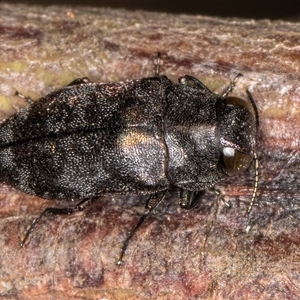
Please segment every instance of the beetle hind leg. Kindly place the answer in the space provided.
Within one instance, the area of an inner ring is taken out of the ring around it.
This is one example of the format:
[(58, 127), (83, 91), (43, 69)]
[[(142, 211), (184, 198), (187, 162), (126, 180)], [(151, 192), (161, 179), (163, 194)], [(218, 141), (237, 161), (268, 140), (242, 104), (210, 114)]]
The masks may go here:
[[(67, 86), (72, 86), (82, 84), (92, 83), (92, 81), (87, 77), (81, 77), (83, 78), (78, 78), (69, 83)], [(33, 104), (35, 101), (31, 98), (27, 96), (25, 96), (21, 93), (17, 91), (16, 90), (15, 95), (22, 98), (29, 104)]]
[(66, 215), (74, 213), (78, 211), (82, 211), (87, 204), (90, 204), (93, 199), (85, 199), (80, 202), (74, 207), (58, 208), (51, 207), (47, 208), (35, 219), (33, 221), (27, 231), (24, 238), (22, 240), (20, 244), (22, 248), (25, 244), (30, 235), (36, 226), (44, 216), (45, 216)]

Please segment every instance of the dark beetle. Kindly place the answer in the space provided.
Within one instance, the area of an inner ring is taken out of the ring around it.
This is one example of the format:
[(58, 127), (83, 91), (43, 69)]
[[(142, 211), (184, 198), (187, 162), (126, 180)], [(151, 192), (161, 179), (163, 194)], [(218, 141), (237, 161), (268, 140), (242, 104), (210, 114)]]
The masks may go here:
[(183, 208), (189, 208), (195, 205), (203, 191), (214, 186), (228, 175), (242, 172), (247, 169), (255, 154), (255, 138), (258, 121), (257, 111), (251, 96), (249, 101), (227, 96), (234, 86), (234, 81), (222, 97), (212, 92), (194, 77), (188, 76), (181, 77), (178, 84), (174, 84), (165, 76), (160, 76), (157, 71), (156, 76), (116, 83), (91, 83), (88, 78), (77, 79), (68, 86), (41, 98), (2, 123), (0, 127), (0, 181), (11, 185), (27, 193), (50, 199), (55, 199), (67, 201), (82, 200), (75, 208), (49, 208), (37, 219), (33, 222), (24, 239), (22, 245), (40, 218), (46, 214), (66, 214), (83, 209), (83, 203), (106, 192), (121, 193), (147, 193), (151, 195), (145, 212), (136, 227), (127, 238), (118, 263), (120, 264), (130, 238), (146, 217), (163, 197), (166, 191), (172, 187), (182, 189), (180, 203)]

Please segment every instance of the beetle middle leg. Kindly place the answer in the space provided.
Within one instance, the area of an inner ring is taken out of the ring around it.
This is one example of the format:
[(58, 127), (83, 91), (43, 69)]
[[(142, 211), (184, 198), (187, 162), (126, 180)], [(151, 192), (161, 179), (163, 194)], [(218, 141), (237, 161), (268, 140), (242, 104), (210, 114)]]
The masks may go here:
[(198, 88), (211, 92), (208, 87), (205, 86), (201, 81), (194, 77), (189, 75), (184, 75), (186, 76), (183, 76), (178, 79), (179, 83), (179, 84), (183, 85), (192, 86), (192, 85), (197, 87)]
[(24, 99), (28, 104), (30, 104), (34, 103), (34, 100), (27, 96), (25, 96), (21, 93), (17, 91), (15, 93), (16, 97), (17, 96)]
[(125, 254), (126, 250), (131, 239), (140, 227), (144, 221), (163, 200), (167, 191), (167, 190), (164, 191), (158, 192), (154, 194), (153, 194), (148, 198), (145, 209), (143, 214), (138, 221), (131, 231), (129, 233), (125, 241), (121, 250), (121, 252), (118, 259), (116, 263), (119, 267), (122, 263), (124, 254)]
[(51, 207), (47, 208), (35, 219), (34, 219), (21, 242), (20, 245), (22, 247), (24, 246), (28, 238), (36, 226), (44, 216), (62, 215), (66, 215), (81, 211), (89, 204), (93, 201), (93, 198), (89, 198), (81, 201), (74, 207), (58, 208)]
[(83, 78), (78, 78), (69, 83), (67, 86), (70, 86), (82, 84), (92, 83), (92, 81), (87, 77), (81, 77)]
[(160, 68), (163, 63), (162, 59), (161, 58), (161, 53), (159, 52), (158, 51), (156, 57), (154, 61), (155, 69), (155, 77), (159, 77), (160, 73)]

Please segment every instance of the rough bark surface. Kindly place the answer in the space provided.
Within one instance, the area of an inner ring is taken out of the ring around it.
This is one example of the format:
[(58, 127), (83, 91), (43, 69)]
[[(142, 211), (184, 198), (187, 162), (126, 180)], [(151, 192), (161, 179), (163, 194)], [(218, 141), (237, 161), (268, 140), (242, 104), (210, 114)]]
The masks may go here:
[(82, 7), (32, 7), (17, 5), (0, 4), (0, 103), (2, 120), (27, 104), (14, 95), (16, 90), (35, 99), (67, 84), (77, 77), (87, 76), (94, 81), (117, 81), (154, 75), (153, 60), (157, 51), (162, 53), (164, 63), (161, 72), (175, 79), (185, 74), (193, 75), (203, 81), (210, 89), (220, 92), (239, 71), (243, 75), (233, 93), (244, 98), (246, 87), (250, 90), (257, 103), (260, 116), (260, 129), (257, 149), (260, 162), (260, 177), (257, 201), (249, 217), (246, 212), (251, 196), (254, 177), (253, 168), (242, 176), (229, 178), (219, 186), (233, 208), (227, 209), (212, 192), (207, 192), (199, 206), (189, 212), (178, 208), (177, 193), (170, 193), (154, 215), (148, 218), (130, 244), (122, 267), (117, 267), (115, 263), (126, 235), (139, 218), (146, 200), (146, 196), (122, 195), (106, 195), (82, 212), (71, 215), (43, 219), (24, 248), (19, 247), (20, 240), (32, 220), (46, 207), (69, 205), (65, 203), (44, 200), (24, 194), (7, 186), (1, 185), (0, 216), (0, 299), (212, 299), (300, 299), (300, 182), (299, 178), (300, 148), (300, 46), (300, 24), (294, 23), (212, 18), (201, 16), (185, 16)]

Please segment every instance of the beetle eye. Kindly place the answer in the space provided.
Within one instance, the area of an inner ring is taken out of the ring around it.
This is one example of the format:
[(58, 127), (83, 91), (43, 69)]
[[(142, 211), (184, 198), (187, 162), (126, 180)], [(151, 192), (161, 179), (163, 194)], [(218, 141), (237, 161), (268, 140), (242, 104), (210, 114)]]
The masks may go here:
[(243, 100), (244, 99), (237, 97), (232, 96), (224, 98), (224, 100), (227, 104), (238, 105), (244, 107), (248, 107), (247, 101)]
[(252, 156), (248, 154), (242, 153), (235, 149), (231, 147), (224, 147), (221, 154), (221, 158), (223, 163), (224, 170), (230, 175), (232, 174), (236, 174), (240, 173), (244, 171), (248, 168), (250, 163), (252, 160)]
[(255, 115), (254, 110), (251, 104), (249, 101), (245, 101), (244, 99), (232, 96), (230, 96), (223, 99), (226, 104), (235, 105), (246, 108), (254, 115)]

